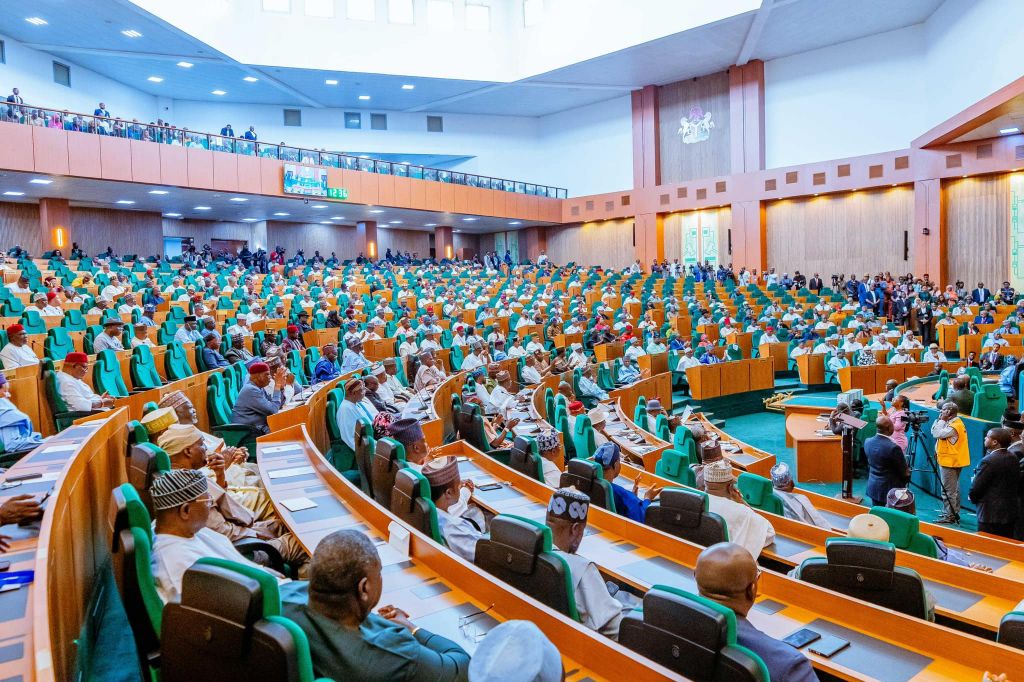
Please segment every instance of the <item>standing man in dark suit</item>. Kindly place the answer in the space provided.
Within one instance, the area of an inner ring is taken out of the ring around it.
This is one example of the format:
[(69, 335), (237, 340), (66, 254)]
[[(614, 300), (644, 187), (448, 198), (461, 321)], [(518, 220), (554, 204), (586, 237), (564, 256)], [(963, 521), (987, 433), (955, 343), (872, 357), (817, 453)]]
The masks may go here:
[(977, 288), (973, 290), (971, 296), (974, 303), (979, 305), (987, 301), (991, 298), (991, 291), (985, 288), (983, 282), (979, 282)]
[(257, 135), (255, 131), (254, 126), (250, 126), (250, 127), (244, 134), (244, 139), (248, 140), (252, 140), (254, 141), (258, 139)]
[(876, 419), (877, 434), (867, 439), (863, 446), (869, 469), (866, 493), (874, 506), (885, 506), (888, 493), (891, 489), (905, 487), (910, 478), (910, 470), (902, 449), (891, 437), (894, 429), (893, 424), (889, 417), (882, 415)]
[(919, 303), (918, 307), (914, 309), (918, 333), (922, 338), (922, 343), (926, 346), (930, 345), (932, 338), (932, 326), (933, 312), (931, 307), (928, 302), (922, 299)]
[(819, 274), (820, 273), (814, 273), (813, 277), (809, 281), (807, 286), (809, 290), (813, 291), (817, 296), (823, 287), (823, 282)]
[(1018, 490), (1020, 482), (1020, 469), (1017, 457), (1008, 449), (1012, 441), (1011, 430), (1004, 428), (993, 428), (986, 436), (984, 443), (987, 453), (977, 467), (969, 492), (969, 499), (977, 505), (978, 531), (1013, 539), (1015, 526), (1018, 516)]
[(224, 137), (235, 137), (235, 133), (234, 133), (232, 125), (230, 123), (223, 127), (220, 134)]

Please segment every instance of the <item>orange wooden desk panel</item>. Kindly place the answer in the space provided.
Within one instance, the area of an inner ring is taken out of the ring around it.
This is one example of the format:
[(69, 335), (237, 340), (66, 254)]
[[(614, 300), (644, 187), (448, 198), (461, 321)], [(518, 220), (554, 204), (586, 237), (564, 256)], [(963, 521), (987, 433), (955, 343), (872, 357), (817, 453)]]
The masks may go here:
[(786, 419), (787, 445), (792, 443), (796, 451), (796, 481), (801, 482), (838, 482), (842, 480), (842, 450), (840, 437), (819, 435), (816, 431), (826, 428), (826, 424), (817, 420), (816, 415), (800, 414), (790, 414)]
[(825, 383), (825, 359), (826, 355), (822, 353), (813, 353), (802, 355), (797, 357), (797, 365), (800, 382), (805, 385), (819, 385)]
[(776, 343), (762, 343), (758, 348), (759, 357), (772, 357), (774, 368), (775, 373), (788, 371), (789, 359), (789, 342), (778, 342)]
[(720, 368), (720, 395), (723, 396), (749, 392), (751, 390), (750, 381), (750, 365), (751, 361), (745, 360), (724, 362), (716, 366)]
[(721, 364), (713, 365), (699, 365), (686, 369), (686, 374), (692, 397), (698, 400), (721, 396)]
[(646, 354), (639, 356), (638, 363), (642, 376), (648, 378), (668, 371), (668, 352), (652, 354)]
[(774, 388), (775, 382), (775, 361), (771, 358), (756, 358), (749, 361), (750, 375), (750, 390), (754, 391), (761, 390), (769, 390)]
[(611, 343), (601, 344), (594, 345), (595, 360), (599, 363), (607, 362), (623, 356), (623, 344), (616, 342)]

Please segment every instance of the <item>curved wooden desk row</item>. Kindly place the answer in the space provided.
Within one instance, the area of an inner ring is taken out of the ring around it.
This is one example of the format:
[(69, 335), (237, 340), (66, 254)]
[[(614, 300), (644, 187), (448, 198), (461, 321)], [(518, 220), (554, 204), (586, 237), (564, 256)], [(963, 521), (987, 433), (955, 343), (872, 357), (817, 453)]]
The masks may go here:
[[(526, 619), (535, 622), (561, 650), (568, 679), (675, 679), (679, 677), (557, 613), (466, 562), (385, 511), (337, 473), (319, 453), (301, 424), (259, 439), (257, 457), (263, 482), (283, 522), (311, 555), (320, 540), (333, 531), (346, 528), (361, 531), (375, 539), (384, 565), (384, 587), (380, 605), (392, 604), (405, 610), (418, 625), (449, 638), (472, 653), (482, 635), (498, 622), (508, 619)], [(397, 526), (410, 533), (409, 557), (403, 556), (388, 545), (389, 528)], [(280, 503), (293, 497), (306, 497), (314, 501), (318, 507), (292, 513)], [(275, 470), (309, 466), (308, 473), (284, 478), (274, 478)], [(591, 669), (584, 669), (579, 662), (586, 661)], [(463, 625), (465, 617), (473, 621), (469, 626)]]
[[(925, 377), (934, 370), (934, 363), (908, 363), (900, 365), (878, 365), (863, 367), (852, 366), (839, 369), (838, 374), (839, 383), (842, 390), (861, 389), (866, 394), (884, 393), (886, 389), (886, 382), (891, 379), (901, 383), (915, 377)], [(953, 375), (965, 363), (961, 362), (947, 362), (942, 364), (943, 368)]]
[(73, 679), (77, 647), (84, 622), (100, 616), (88, 613), (88, 604), (101, 569), (110, 559), (108, 513), (110, 491), (125, 480), (124, 464), (128, 417), (127, 410), (121, 409), (84, 419), (38, 447), (0, 477), (0, 484), (20, 475), (39, 473), (41, 477), (18, 482), (0, 491), (2, 501), (20, 494), (49, 495), (41, 521), (22, 527), (11, 525), (0, 528), (0, 533), (12, 537), (10, 550), (1, 557), (11, 563), (10, 571), (35, 570), (34, 582), (12, 591), (0, 592), (0, 645), (5, 653), (0, 664), (0, 678), (48, 681)]
[[(749, 615), (751, 623), (778, 639), (804, 627), (831, 633), (852, 642), (850, 649), (827, 660), (803, 650), (817, 669), (844, 679), (913, 680), (938, 679), (963, 680), (980, 678), (982, 670), (1020, 671), (1024, 665), (1024, 652), (862, 602), (770, 571), (763, 572), (760, 584), (761, 598)], [(589, 516), (590, 530), (579, 551), (595, 562), (606, 576), (644, 592), (654, 584), (665, 584), (696, 592), (693, 571), (701, 547), (591, 505)], [(441, 453), (469, 458), (459, 465), (463, 478), (474, 480), (477, 489), (474, 498), (491, 512), (516, 514), (543, 522), (552, 489), (499, 463), (461, 441), (442, 447)], [(656, 478), (632, 467), (622, 467), (652, 483)], [(505, 484), (501, 489), (482, 491), (480, 485), (497, 481)], [(786, 520), (772, 516), (773, 522)]]

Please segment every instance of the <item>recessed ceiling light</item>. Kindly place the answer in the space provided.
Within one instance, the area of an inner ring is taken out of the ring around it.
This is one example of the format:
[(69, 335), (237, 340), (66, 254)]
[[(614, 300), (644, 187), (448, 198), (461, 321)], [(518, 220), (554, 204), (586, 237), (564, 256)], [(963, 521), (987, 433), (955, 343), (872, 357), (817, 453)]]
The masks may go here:
[(134, 205), (136, 202), (133, 200), (117, 200), (115, 203), (119, 205)]
[(436, 223), (428, 223), (423, 226), (429, 227), (433, 227), (437, 225)]
[(344, 216), (332, 216), (331, 219), (334, 220), (344, 220)]
[(34, 17), (29, 17), (25, 19), (27, 22), (36, 26), (40, 26), (47, 25), (48, 21), (39, 17), (32, 16)]
[(243, 218), (242, 221), (245, 222), (256, 222), (259, 220), (256, 218)]
[(459, 233), (460, 231), (461, 230), (455, 229), (454, 228), (453, 233)]
[(219, 96), (223, 96), (223, 95), (227, 94), (226, 91), (220, 90), (221, 89), (218, 89), (211, 91), (211, 94)]
[(157, 76), (151, 76), (147, 78), (147, 80), (154, 83), (159, 83), (163, 82), (164, 78)]
[(175, 64), (179, 67), (184, 68), (191, 68), (195, 65), (193, 63), (186, 61), (180, 61)]
[(398, 225), (396, 224), (400, 224), (403, 222), (400, 220), (393, 220), (388, 222), (390, 223), (388, 224)]
[(122, 35), (131, 38), (138, 38), (142, 37), (142, 33), (134, 29), (126, 29), (121, 31)]
[(409, 161), (401, 161), (400, 164), (403, 165), (409, 165), (412, 163)]
[(363, 154), (364, 155), (359, 155), (359, 158), (369, 159), (370, 157), (369, 155)]
[(320, 221), (320, 224), (327, 225), (333, 224), (328, 220), (326, 221)]
[(519, 225), (522, 223), (519, 221), (511, 221), (510, 220), (509, 225)]
[(164, 213), (163, 216), (166, 217), (170, 217), (175, 218), (180, 217), (183, 215), (181, 213), (171, 212), (169, 213)]
[(464, 220), (462, 221), (471, 222), (475, 221), (478, 219), (474, 217), (466, 217), (462, 219)]
[(155, 195), (167, 195), (169, 192), (165, 190), (151, 190), (148, 194)]
[(255, 77), (251, 76), (247, 76), (243, 78), (243, 81), (250, 83), (253, 83), (258, 82), (259, 79)]
[(36, 178), (29, 180), (30, 184), (47, 185), (52, 184), (53, 180), (49, 179), (41, 178)]
[(383, 210), (377, 209), (373, 209), (375, 210), (370, 210), (369, 213), (374, 214), (379, 214), (384, 212)]
[(2, 193), (5, 196), (24, 196), (25, 193), (21, 191), (6, 191)]
[(290, 215), (290, 213), (284, 212), (276, 212), (272, 215), (279, 217), (285, 217)]
[(230, 201), (239, 203), (243, 203), (248, 201), (248, 199), (244, 197), (231, 197)]
[(328, 205), (322, 204), (314, 204), (310, 207), (313, 209), (324, 209), (328, 208)]
[(411, 90), (415, 89), (415, 85), (411, 84), (403, 84), (401, 87), (402, 90)]
[(330, 86), (334, 86), (338, 85), (339, 81), (335, 79), (326, 79), (324, 84)]
[(1020, 127), (1008, 127), (1010, 128), (999, 129), (999, 133), (1004, 135), (1009, 134), (1015, 134), (1020, 133)]
[(366, 101), (370, 100), (372, 98), (368, 95), (359, 95), (358, 98), (359, 100)]
[(206, 211), (211, 210), (211, 207), (207, 206), (198, 206), (194, 207), (194, 210), (201, 211)]

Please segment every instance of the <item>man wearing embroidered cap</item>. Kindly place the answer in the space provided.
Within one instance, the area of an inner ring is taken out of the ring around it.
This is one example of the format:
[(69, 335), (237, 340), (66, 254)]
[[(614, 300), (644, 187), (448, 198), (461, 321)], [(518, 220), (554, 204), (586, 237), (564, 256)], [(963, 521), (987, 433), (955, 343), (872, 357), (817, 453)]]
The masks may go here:
[(747, 506), (742, 496), (736, 487), (731, 463), (724, 459), (720, 459), (705, 465), (703, 470), (704, 488), (708, 495), (708, 510), (719, 515), (725, 520), (730, 541), (742, 546), (756, 559), (764, 548), (774, 542), (775, 532), (770, 523)]
[(583, 368), (588, 364), (588, 360), (583, 351), (583, 345), (579, 343), (573, 343), (570, 347), (570, 354), (568, 358), (568, 365), (570, 370), (574, 370), (578, 368)]
[(336, 417), (340, 431), (341, 439), (351, 450), (355, 451), (355, 431), (356, 423), (361, 419), (365, 420), (372, 424), (378, 410), (365, 399), (365, 386), (360, 378), (354, 377), (344, 383), (344, 398), (339, 406)]
[(561, 452), (561, 444), (558, 432), (551, 429), (544, 429), (535, 438), (541, 458), (543, 476), (545, 484), (554, 488), (559, 488), (562, 472), (555, 463), (555, 460)]
[(388, 402), (403, 405), (411, 399), (412, 393), (401, 382), (398, 378), (398, 364), (395, 358), (387, 358), (372, 369), (373, 373), (380, 381), (379, 393)]
[(60, 372), (56, 374), (58, 393), (69, 410), (86, 412), (96, 410), (106, 410), (113, 406), (115, 399), (105, 393), (101, 395), (96, 394), (91, 387), (82, 380), (88, 372), (88, 357), (85, 353), (73, 352), (67, 354)]
[(303, 350), (305, 346), (300, 334), (300, 326), (293, 324), (286, 326), (286, 338), (282, 341), (281, 346), (285, 352), (289, 352), (293, 350)]
[(606, 442), (595, 450), (593, 460), (602, 466), (604, 479), (611, 483), (617, 513), (640, 523), (644, 523), (647, 508), (650, 504), (661, 492), (662, 486), (653, 486), (644, 492), (643, 498), (639, 497), (639, 475), (635, 480), (632, 490), (628, 490), (615, 482), (621, 472), (621, 449), (615, 442)]
[[(287, 382), (285, 368), (280, 365), (272, 378), (269, 365), (263, 362), (254, 362), (249, 367), (249, 381), (242, 385), (232, 411), (232, 423), (249, 425), (262, 434), (269, 433), (267, 417), (278, 412), (284, 403), (284, 388)], [(266, 389), (273, 382), (273, 392), (268, 396)]]
[(231, 336), (231, 346), (224, 355), (225, 359), (231, 364), (242, 363), (247, 363), (253, 359), (254, 355), (249, 349), (245, 347), (245, 336), (240, 334), (235, 334)]
[(431, 391), (447, 378), (447, 376), (442, 368), (438, 366), (435, 356), (433, 351), (423, 350), (419, 354), (420, 364), (414, 382), (414, 389), (418, 392), (426, 390)]
[(609, 590), (596, 565), (589, 559), (577, 553), (586, 531), (590, 497), (572, 487), (555, 490), (547, 506), (546, 523), (551, 529), (553, 545), (569, 567), (580, 621), (589, 628), (616, 640), (621, 619), (634, 605), (630, 599), (625, 605), (610, 594)]
[(93, 348), (95, 353), (99, 353), (105, 350), (121, 351), (124, 350), (123, 344), (121, 338), (124, 324), (120, 319), (114, 318), (110, 318), (103, 322), (103, 332), (95, 337), (93, 343)]
[(469, 664), (469, 679), (473, 682), (561, 682), (565, 676), (559, 651), (531, 621), (511, 620), (494, 627), (478, 645)]
[(817, 526), (828, 530), (832, 528), (830, 522), (819, 512), (805, 495), (795, 492), (795, 486), (789, 466), (785, 462), (780, 462), (771, 468), (770, 474), (775, 494), (782, 500), (784, 515), (788, 518)]
[(151, 558), (151, 564), (155, 586), (164, 603), (180, 601), (182, 581), (185, 571), (199, 559), (205, 557), (220, 558), (254, 567), (258, 566), (241, 555), (226, 537), (208, 528), (207, 523), (211, 502), (207, 478), (199, 470), (178, 469), (155, 475), (150, 487), (156, 525)]
[(438, 523), (439, 529), (448, 547), (458, 555), (470, 562), (474, 560), (476, 543), (487, 529), (465, 516), (452, 513), (458, 511), (462, 486), (456, 457), (445, 456), (427, 461), (420, 471), (427, 480), (430, 487), (431, 498), (437, 509)]
[(14, 369), (18, 367), (39, 364), (40, 360), (28, 344), (27, 334), (22, 324), (14, 324), (7, 327), (8, 343), (0, 351), (0, 360), (3, 364), (4, 369)]

